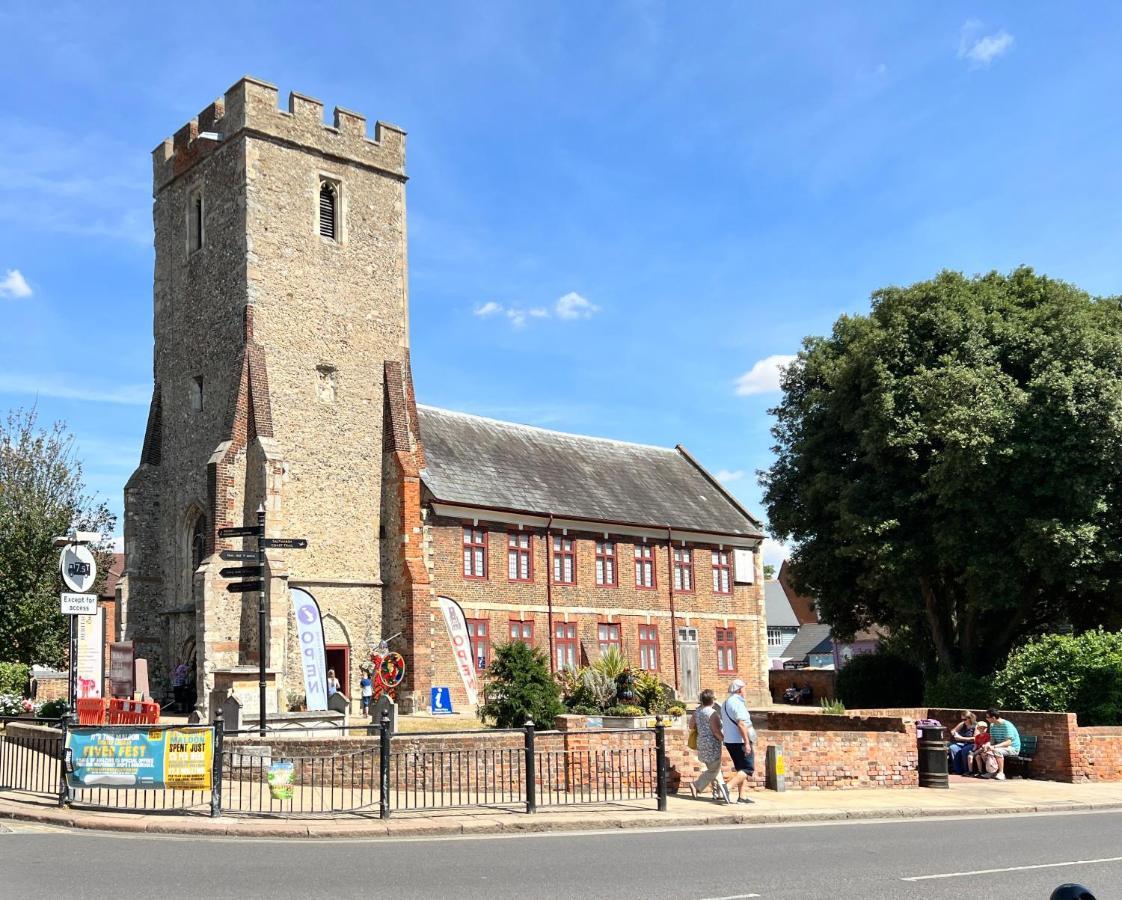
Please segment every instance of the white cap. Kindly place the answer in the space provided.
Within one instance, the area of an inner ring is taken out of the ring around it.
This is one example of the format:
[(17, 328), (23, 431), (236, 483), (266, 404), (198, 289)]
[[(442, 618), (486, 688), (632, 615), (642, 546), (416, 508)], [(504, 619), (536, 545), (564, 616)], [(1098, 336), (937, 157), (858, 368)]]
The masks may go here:
[(732, 694), (737, 692), (746, 686), (746, 684), (742, 679), (737, 678), (730, 683), (728, 689), (728, 693)]

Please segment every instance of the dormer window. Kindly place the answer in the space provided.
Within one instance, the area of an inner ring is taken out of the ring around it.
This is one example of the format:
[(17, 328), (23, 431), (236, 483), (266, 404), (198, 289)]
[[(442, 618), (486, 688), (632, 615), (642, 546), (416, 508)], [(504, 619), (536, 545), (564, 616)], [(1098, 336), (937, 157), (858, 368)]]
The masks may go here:
[(339, 222), (340, 200), (340, 185), (336, 182), (326, 179), (321, 179), (319, 195), (319, 233), (321, 237), (334, 241), (338, 241), (340, 232)]

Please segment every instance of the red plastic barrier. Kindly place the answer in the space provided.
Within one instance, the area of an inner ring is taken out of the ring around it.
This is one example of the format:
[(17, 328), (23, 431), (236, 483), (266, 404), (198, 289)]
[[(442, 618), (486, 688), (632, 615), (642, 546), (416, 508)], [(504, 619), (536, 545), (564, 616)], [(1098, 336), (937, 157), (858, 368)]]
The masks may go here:
[(109, 703), (107, 724), (155, 724), (159, 721), (160, 709), (159, 703), (152, 701), (142, 701), (122, 699), (111, 699)]
[(78, 725), (101, 725), (106, 723), (106, 713), (107, 701), (101, 698), (83, 698), (76, 701), (78, 720)]

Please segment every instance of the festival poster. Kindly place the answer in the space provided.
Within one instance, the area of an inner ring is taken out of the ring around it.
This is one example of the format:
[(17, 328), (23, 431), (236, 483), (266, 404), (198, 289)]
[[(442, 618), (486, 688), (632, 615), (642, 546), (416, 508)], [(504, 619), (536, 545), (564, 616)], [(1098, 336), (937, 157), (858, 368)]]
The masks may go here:
[(92, 788), (209, 790), (211, 785), (213, 754), (213, 729), (207, 726), (197, 728), (113, 730), (100, 727), (75, 728), (68, 730), (66, 738), (67, 781), (70, 788)]
[(99, 606), (95, 615), (76, 616), (76, 670), (77, 678), (75, 686), (76, 698), (101, 698), (104, 678), (104, 610)]

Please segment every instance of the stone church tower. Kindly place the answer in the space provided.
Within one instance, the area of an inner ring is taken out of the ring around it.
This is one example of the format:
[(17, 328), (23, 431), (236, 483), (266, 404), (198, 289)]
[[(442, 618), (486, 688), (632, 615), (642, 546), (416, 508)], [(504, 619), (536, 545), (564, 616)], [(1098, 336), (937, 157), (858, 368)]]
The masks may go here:
[(404, 131), (379, 121), (370, 139), (364, 116), (335, 107), (333, 125), (325, 125), (323, 104), (294, 92), (282, 112), (275, 86), (245, 77), (154, 151), (154, 388), (141, 460), (125, 489), (125, 567), (120, 596), (121, 633), (149, 660), (153, 694), (162, 697), (175, 662), (197, 660), (198, 712), (206, 717), (212, 698), (233, 690), (249, 710), (256, 711), (257, 598), (227, 593), (218, 550), (242, 548), (242, 541), (218, 540), (218, 528), (254, 523), (259, 503), (267, 508), (269, 536), (307, 537), (307, 551), (269, 551), (270, 602), (267, 659), (272, 681), (269, 702), (284, 708), (284, 690), (302, 691), (288, 591), (296, 586), (315, 594), (325, 618), (328, 659), (349, 692), (357, 689), (357, 666), (382, 636), (383, 568), (402, 569), (401, 560), (386, 562), (379, 523), (402, 502), (400, 482), (386, 487), (382, 469), (402, 448), (385, 436), (386, 378), (398, 392), (408, 389), (408, 303), (406, 261)]

